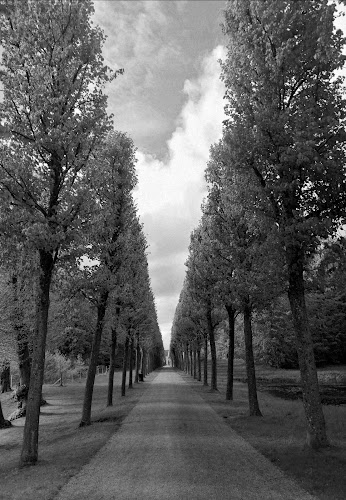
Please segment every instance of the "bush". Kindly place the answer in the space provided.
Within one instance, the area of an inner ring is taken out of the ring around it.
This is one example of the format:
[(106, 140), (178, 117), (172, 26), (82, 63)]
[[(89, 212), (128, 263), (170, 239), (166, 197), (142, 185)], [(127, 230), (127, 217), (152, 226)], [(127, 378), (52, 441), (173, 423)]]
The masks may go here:
[[(342, 299), (326, 294), (318, 293), (309, 293), (307, 297), (307, 304), (310, 326), (313, 338), (316, 363), (319, 366), (338, 364), (346, 364), (346, 302)], [(288, 301), (285, 297), (281, 297), (269, 309), (254, 316), (254, 349), (256, 360), (278, 368), (298, 368), (298, 358), (295, 343), (295, 334), (292, 322), (292, 318)]]
[(308, 296), (307, 302), (309, 313), (311, 329), (313, 337), (316, 362), (320, 366), (328, 364), (346, 364), (346, 302), (341, 298), (332, 297), (328, 294), (315, 293)]
[(60, 379), (62, 385), (63, 381), (66, 376), (68, 371), (71, 366), (71, 360), (62, 354), (57, 351), (54, 353), (46, 352), (45, 364), (44, 381), (46, 383), (55, 383)]

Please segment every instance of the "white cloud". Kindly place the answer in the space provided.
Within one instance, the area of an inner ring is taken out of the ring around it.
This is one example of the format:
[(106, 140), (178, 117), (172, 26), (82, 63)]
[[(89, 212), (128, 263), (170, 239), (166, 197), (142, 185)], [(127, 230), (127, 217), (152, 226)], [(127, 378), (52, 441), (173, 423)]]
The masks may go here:
[(186, 7), (186, 3), (187, 5), (188, 0), (175, 0), (175, 4), (177, 9), (179, 13), (183, 14)]
[(97, 24), (101, 25), (107, 34), (107, 38), (104, 50), (104, 54), (107, 64), (112, 65), (117, 62), (125, 63), (129, 64), (130, 71), (140, 70), (145, 70), (148, 66), (148, 61), (157, 54), (157, 48), (164, 46), (164, 31), (169, 22), (163, 10), (164, 7), (161, 2), (145, 1), (122, 1), (112, 2), (101, 0), (94, 3), (95, 10), (94, 19)]
[(150, 247), (149, 266), (153, 289), (156, 298), (159, 321), (165, 345), (169, 346), (171, 324), (185, 272), (184, 263), (187, 256), (190, 233), (197, 224), (201, 214), (200, 207), (206, 192), (204, 172), (209, 155), (209, 147), (221, 137), (222, 123), (224, 117), (223, 104), (224, 87), (219, 78), (220, 71), (218, 59), (225, 57), (225, 49), (219, 46), (202, 61), (200, 76), (195, 80), (186, 80), (183, 90), (187, 98), (177, 122), (177, 127), (167, 144), (169, 153), (166, 161), (160, 161), (139, 151), (137, 169), (139, 181), (136, 197), (141, 217)]
[[(150, 97), (156, 82), (165, 74), (168, 63), (178, 65), (181, 58), (180, 44), (168, 39), (168, 32), (171, 21), (167, 13), (165, 2), (149, 1), (121, 1), (113, 2), (101, 0), (94, 3), (95, 9), (94, 19), (96, 24), (101, 25), (107, 36), (103, 51), (106, 64), (113, 69), (124, 68), (124, 74), (111, 83), (107, 88), (109, 110), (114, 112), (114, 121), (116, 129), (125, 130), (136, 139), (158, 133), (162, 127), (168, 127), (167, 120), (162, 112), (158, 110)], [(149, 129), (142, 125), (147, 120)]]

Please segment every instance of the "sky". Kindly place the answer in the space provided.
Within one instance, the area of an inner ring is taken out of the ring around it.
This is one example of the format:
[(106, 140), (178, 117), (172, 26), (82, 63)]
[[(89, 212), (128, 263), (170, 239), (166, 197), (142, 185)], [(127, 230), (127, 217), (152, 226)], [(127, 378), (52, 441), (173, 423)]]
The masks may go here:
[[(159, 324), (165, 348), (169, 348), (171, 328), (175, 310), (183, 284), (190, 234), (197, 225), (201, 216), (201, 204), (206, 194), (204, 171), (208, 160), (210, 146), (221, 138), (222, 124), (224, 117), (224, 87), (219, 78), (220, 70), (219, 60), (226, 57), (225, 40), (220, 26), (226, 1), (212, 0), (94, 0), (95, 11), (94, 20), (104, 31), (107, 37), (104, 49), (105, 62), (113, 69), (124, 68), (124, 74), (116, 79), (106, 90), (109, 97), (109, 111), (114, 114), (114, 128), (129, 133), (137, 148), (137, 164), (138, 184), (135, 194), (139, 213), (149, 245), (148, 256), (149, 271), (157, 308)], [(345, 18), (338, 21), (338, 26), (346, 32)]]
[(225, 2), (216, 0), (148, 0), (140, 1), (96, 0), (94, 20), (104, 31), (107, 37), (104, 47), (105, 62), (113, 69), (124, 68), (124, 75), (118, 77), (106, 90), (109, 97), (109, 111), (114, 114), (114, 129), (127, 132), (132, 138), (137, 149), (137, 163), (138, 185), (134, 194), (149, 246), (148, 253), (149, 271), (157, 308), (159, 324), (165, 348), (169, 348), (171, 328), (175, 310), (183, 283), (190, 235), (198, 223), (201, 215), (201, 204), (206, 192), (204, 172), (209, 155), (210, 146), (221, 138), (222, 121), (224, 117), (223, 85), (219, 78), (220, 68), (218, 60), (225, 57), (224, 38), (220, 24)]

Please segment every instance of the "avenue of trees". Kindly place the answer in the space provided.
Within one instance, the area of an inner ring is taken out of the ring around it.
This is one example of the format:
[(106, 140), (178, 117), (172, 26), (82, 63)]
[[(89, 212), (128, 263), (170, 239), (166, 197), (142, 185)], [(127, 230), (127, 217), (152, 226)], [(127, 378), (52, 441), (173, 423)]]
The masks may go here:
[(222, 79), (225, 85), (226, 115), (222, 139), (212, 146), (205, 174), (208, 187), (208, 196), (202, 208), (203, 215), (198, 228), (192, 233), (185, 281), (176, 310), (172, 331), (171, 353), (174, 364), (201, 379), (201, 349), (206, 364), (209, 343), (212, 366), (211, 389), (217, 389), (215, 344), (215, 332), (219, 322), (228, 323), (228, 381), (226, 399), (232, 399), (233, 369), (236, 323), (242, 324), (247, 376), (250, 415), (261, 415), (257, 397), (254, 357), (254, 332), (265, 341), (267, 350), (262, 359), (276, 366), (299, 366), (307, 428), (307, 444), (315, 449), (329, 445), (320, 398), (315, 357), (319, 363), (346, 363), (345, 322), (346, 318), (345, 275), (345, 239), (342, 232), (346, 211), (345, 133), (345, 103), (343, 79), (339, 71), (345, 62), (343, 33), (335, 29), (336, 3), (325, 0), (279, 0), (275, 2), (260, 0), (229, 0), (226, 7), (223, 27), (228, 53), (222, 64)]
[[(46, 349), (50, 351), (47, 363), (56, 362), (63, 374), (67, 366), (88, 365), (84, 400), (80, 425), (89, 425), (96, 368), (100, 361), (109, 366), (109, 387), (107, 405), (113, 404), (113, 379), (117, 355), (120, 351), (123, 370), (122, 395), (125, 395), (126, 373), (130, 366), (130, 387), (132, 383), (132, 367), (136, 374), (135, 381), (163, 363), (163, 348), (148, 271), (145, 238), (133, 199), (133, 191), (137, 181), (135, 170), (135, 146), (127, 134), (113, 129), (112, 117), (107, 114), (107, 98), (104, 92), (105, 85), (119, 78), (123, 70), (114, 71), (103, 64), (102, 49), (104, 34), (91, 21), (93, 6), (90, 0), (34, 1), (11, 0), (3, 2), (0, 15), (0, 34), (3, 51), (0, 78), (4, 97), (0, 104), (1, 122), (0, 155), (0, 267), (1, 293), (0, 366), (3, 380), (10, 361), (17, 359), (26, 414), (20, 465), (35, 464), (38, 458), (39, 415), (42, 396)], [(0, 427), (11, 425), (3, 416), (0, 404)]]

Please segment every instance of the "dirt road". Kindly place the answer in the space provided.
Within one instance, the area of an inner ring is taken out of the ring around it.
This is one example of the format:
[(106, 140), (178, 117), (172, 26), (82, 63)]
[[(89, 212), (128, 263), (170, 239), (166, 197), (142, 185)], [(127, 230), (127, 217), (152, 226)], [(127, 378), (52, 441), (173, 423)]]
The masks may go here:
[(184, 381), (179, 373), (169, 368), (164, 368), (150, 384), (143, 397), (124, 421), (120, 429), (81, 472), (70, 480), (61, 491), (56, 500), (188, 500), (313, 500), (312, 496), (302, 490), (239, 436)]

